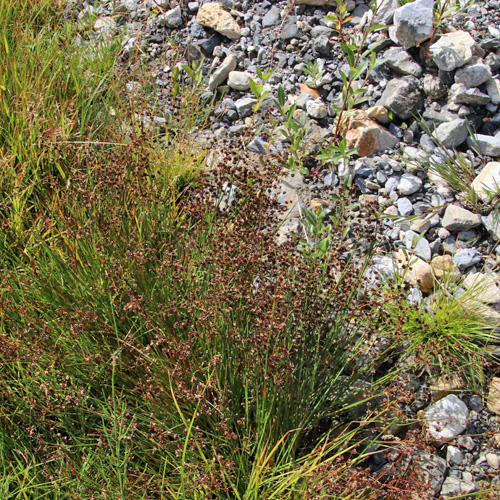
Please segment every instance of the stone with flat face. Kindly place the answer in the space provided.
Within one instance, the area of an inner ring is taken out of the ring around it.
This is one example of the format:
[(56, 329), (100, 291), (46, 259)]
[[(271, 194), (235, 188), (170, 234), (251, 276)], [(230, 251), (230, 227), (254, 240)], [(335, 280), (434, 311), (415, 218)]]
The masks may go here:
[(475, 299), (481, 302), (489, 304), (494, 304), (500, 302), (500, 290), (499, 286), (500, 282), (496, 274), (474, 273), (466, 277), (463, 283), (466, 289), (470, 290)]
[(214, 90), (226, 80), (230, 72), (236, 68), (237, 62), (236, 58), (233, 54), (229, 54), (224, 60), (217, 70), (212, 74), (209, 80), (209, 88), (212, 92)]
[(496, 105), (500, 104), (500, 80), (496, 78), (491, 78), (490, 80), (486, 81), (485, 85), (486, 91), (491, 100), (492, 103)]
[(336, 6), (337, 4), (336, 0), (295, 0), (295, 4), (299, 5), (301, 4), (315, 6), (323, 6), (327, 5)]
[(429, 52), (438, 68), (444, 71), (450, 72), (468, 63), (473, 58), (473, 49), (475, 42), (471, 35), (464, 31), (458, 31), (443, 35), (439, 40), (430, 47)]
[(468, 230), (481, 225), (481, 220), (480, 216), (469, 211), (457, 205), (448, 205), (442, 220), (442, 226), (450, 231), (459, 231)]
[(387, 85), (380, 99), (377, 104), (384, 106), (398, 116), (402, 120), (406, 120), (423, 111), (424, 107), (424, 98), (421, 91), (421, 85), (418, 79), (412, 76), (406, 76), (399, 79), (393, 79)]
[(487, 156), (496, 157), (500, 156), (500, 137), (490, 136), (488, 135), (478, 134), (473, 137), (469, 137), (467, 140), (467, 143), (470, 148), (476, 150), (480, 153)]
[(428, 430), (430, 437), (437, 441), (448, 440), (456, 437), (462, 433), (466, 428), (468, 420), (469, 411), (464, 402), (459, 399), (456, 395), (452, 394), (441, 399), (429, 407), (424, 416), (428, 426)]
[(241, 36), (241, 28), (229, 12), (225, 11), (221, 4), (214, 2), (210, 2), (201, 6), (198, 12), (196, 19), (197, 23), (203, 26), (208, 27), (216, 31), (222, 35), (232, 40), (239, 40)]
[(399, 8), (394, 11), (393, 20), (394, 24), (389, 30), (389, 34), (392, 40), (402, 46), (405, 50), (418, 45), (428, 39), (432, 33), (434, 14), (433, 10), (434, 0), (417, 0)]
[(472, 182), (472, 187), (481, 199), (482, 201), (487, 202), (491, 201), (492, 197), (491, 195), (500, 194), (500, 162), (489, 162)]
[(486, 402), (488, 410), (493, 413), (500, 415), (500, 378), (496, 377), (492, 379), (492, 380), (489, 386), (488, 395)]
[(450, 149), (458, 147), (461, 144), (465, 142), (469, 134), (466, 120), (462, 119), (457, 119), (440, 124), (436, 129), (432, 135), (446, 148)]
[(343, 133), (349, 148), (358, 148), (358, 152), (359, 156), (370, 156), (380, 151), (393, 148), (398, 144), (399, 140), (384, 128), (368, 117), (364, 113), (360, 113), (352, 118), (348, 121)]
[(479, 63), (471, 64), (457, 70), (455, 74), (455, 83), (462, 83), (469, 87), (476, 87), (484, 83), (491, 78), (492, 74), (490, 68), (485, 64)]

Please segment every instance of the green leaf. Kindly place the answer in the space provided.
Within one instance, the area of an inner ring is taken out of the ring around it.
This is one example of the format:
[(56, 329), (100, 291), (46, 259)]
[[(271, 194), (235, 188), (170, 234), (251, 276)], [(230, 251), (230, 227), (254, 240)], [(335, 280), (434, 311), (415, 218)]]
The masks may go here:
[(347, 60), (351, 68), (354, 66), (355, 62), (355, 57), (354, 53), (350, 47), (346, 44), (344, 43), (340, 43), (341, 47), (343, 51), (346, 55)]
[(370, 25), (367, 30), (367, 33), (370, 33), (384, 29), (388, 26), (385, 25), (380, 23), (374, 23)]
[(287, 140), (290, 140), (290, 136), (288, 132), (285, 128), (279, 128), (278, 130), (282, 133)]
[(319, 243), (317, 248), (320, 253), (321, 251), (321, 255), (323, 255), (327, 251), (329, 244), (329, 237), (327, 237), (322, 240)]
[(296, 103), (294, 103), (288, 108), (287, 112), (287, 116), (289, 119), (293, 119), (293, 116), (295, 111), (297, 107)]
[(259, 84), (252, 79), (249, 80), (249, 85), (252, 92), (256, 98), (259, 98), (261, 95), (263, 88), (263, 84)]
[(284, 106), (286, 101), (285, 94), (283, 87), (280, 85), (278, 89), (278, 101), (281, 106)]
[(261, 103), (266, 97), (268, 97), (270, 95), (270, 91), (268, 90), (264, 92), (263, 92), (260, 97), (259, 99)]
[(344, 72), (343, 71), (339, 69), (339, 73), (340, 73), (342, 79), (345, 86), (346, 88), (348, 85), (348, 79)]

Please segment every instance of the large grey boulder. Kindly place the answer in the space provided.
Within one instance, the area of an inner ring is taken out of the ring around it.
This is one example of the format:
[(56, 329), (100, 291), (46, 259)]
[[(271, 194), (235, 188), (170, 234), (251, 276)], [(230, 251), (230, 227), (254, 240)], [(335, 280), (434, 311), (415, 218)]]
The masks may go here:
[(481, 154), (489, 156), (496, 157), (500, 156), (500, 138), (498, 137), (480, 134), (476, 134), (474, 137), (470, 137), (466, 140), (469, 147), (476, 150)]
[(433, 136), (446, 148), (455, 148), (466, 141), (469, 134), (468, 132), (466, 119), (456, 119), (449, 122), (445, 122), (439, 125), (433, 133)]
[(471, 64), (457, 70), (455, 74), (455, 83), (462, 83), (469, 87), (477, 87), (482, 84), (491, 79), (492, 75), (490, 68), (486, 64), (480, 63)]
[(385, 64), (390, 68), (399, 73), (405, 75), (411, 75), (417, 77), (422, 76), (422, 68), (406, 51), (399, 47), (393, 47), (385, 52), (384, 57), (387, 59)]
[(473, 58), (473, 49), (475, 42), (471, 35), (464, 31), (458, 31), (443, 35), (439, 40), (430, 47), (429, 52), (438, 68), (444, 71), (450, 72), (468, 63)]
[(419, 80), (412, 76), (406, 76), (399, 79), (394, 79), (389, 82), (377, 104), (384, 106), (398, 116), (401, 120), (405, 120), (421, 112), (424, 107), (424, 98), (421, 92)]
[(447, 207), (442, 220), (442, 226), (449, 231), (462, 231), (472, 229), (481, 225), (481, 218), (482, 217), (454, 204), (452, 204)]
[(402, 46), (405, 50), (418, 45), (429, 38), (433, 30), (434, 11), (433, 13), (434, 0), (417, 0), (401, 7), (395, 10), (394, 15), (394, 25), (389, 30), (389, 34), (392, 40)]

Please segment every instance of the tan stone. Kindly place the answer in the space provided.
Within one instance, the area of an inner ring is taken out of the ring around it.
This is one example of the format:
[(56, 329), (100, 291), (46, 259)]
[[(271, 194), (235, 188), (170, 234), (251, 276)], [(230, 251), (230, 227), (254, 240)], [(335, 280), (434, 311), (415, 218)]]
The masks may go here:
[(492, 199), (487, 192), (496, 193), (500, 193), (500, 162), (489, 162), (472, 182), (472, 187), (481, 199), (481, 200), (488, 203)]
[(409, 257), (409, 263), (404, 251), (400, 249), (397, 254), (398, 266), (403, 274), (404, 279), (412, 286), (418, 287), (423, 293), (429, 293), (433, 292), (434, 282), (431, 266), (426, 262), (418, 257), (412, 256)]
[(388, 115), (387, 109), (383, 106), (375, 106), (368, 108), (366, 111), (366, 115), (370, 118), (379, 122), (379, 123), (386, 124), (390, 123), (391, 121)]
[(456, 265), (453, 262), (452, 256), (448, 255), (442, 256), (437, 256), (432, 259), (431, 264), (432, 271), (436, 279), (450, 278), (454, 279), (459, 277), (459, 272)]
[(360, 205), (365, 206), (369, 205), (378, 204), (378, 197), (377, 195), (369, 194), (363, 194), (359, 196), (358, 200)]
[(457, 374), (451, 374), (449, 375), (444, 375), (430, 381), (431, 403), (434, 403), (450, 394), (460, 391), (465, 389), (464, 381), (461, 375)]
[(495, 470), (500, 468), (500, 459), (498, 455), (493, 453), (486, 453), (485, 457), (489, 466)]
[(314, 212), (322, 211), (324, 208), (328, 208), (328, 202), (324, 200), (317, 198), (312, 198), (310, 202), (311, 207)]
[(370, 156), (382, 150), (393, 148), (398, 144), (399, 140), (384, 128), (373, 120), (367, 117), (365, 113), (360, 112), (346, 120), (346, 122), (343, 127), (343, 134), (349, 148), (358, 148), (358, 156)]
[(496, 377), (492, 379), (492, 380), (489, 386), (488, 396), (486, 400), (487, 407), (490, 412), (500, 415), (500, 378)]
[(496, 303), (500, 301), (500, 295), (499, 280), (498, 276), (494, 274), (479, 273), (475, 273), (465, 277), (464, 284), (465, 288), (471, 292), (476, 300), (490, 304)]
[(420, 233), (424, 232), (428, 230), (431, 224), (430, 219), (426, 218), (417, 218), (411, 222), (410, 229), (411, 230), (415, 232)]
[(305, 84), (299, 82), (298, 87), (299, 85), (299, 90), (301, 94), (308, 94), (312, 96), (313, 98), (317, 98), (321, 97), (321, 96), (318, 91), (312, 88)]
[(198, 12), (196, 19), (197, 23), (203, 26), (211, 28), (226, 37), (232, 40), (239, 40), (241, 36), (241, 28), (233, 18), (229, 12), (225, 11), (221, 4), (214, 2), (203, 4)]

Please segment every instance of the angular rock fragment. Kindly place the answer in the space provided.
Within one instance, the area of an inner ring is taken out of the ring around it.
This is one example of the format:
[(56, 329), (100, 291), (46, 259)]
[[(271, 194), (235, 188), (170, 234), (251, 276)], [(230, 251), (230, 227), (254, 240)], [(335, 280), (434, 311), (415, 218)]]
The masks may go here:
[(500, 104), (500, 80), (496, 78), (491, 78), (490, 80), (486, 81), (485, 85), (486, 91), (491, 100), (492, 103), (496, 105)]
[(487, 407), (490, 412), (500, 415), (500, 377), (494, 377), (491, 381), (488, 391), (488, 395), (486, 401)]
[(448, 440), (456, 437), (462, 433), (466, 428), (469, 415), (469, 411), (464, 402), (455, 395), (451, 394), (441, 399), (429, 407), (424, 416), (428, 426), (429, 435), (435, 440), (440, 442), (444, 440)]
[(474, 483), (460, 479), (452, 477), (447, 477), (443, 483), (440, 494), (441, 498), (454, 498), (465, 495), (470, 494), (478, 490)]
[(410, 174), (403, 174), (398, 184), (397, 188), (399, 192), (403, 195), (410, 195), (415, 193), (421, 189), (422, 185), (422, 180), (418, 177), (414, 175)]
[(450, 231), (460, 231), (472, 229), (481, 225), (481, 217), (477, 214), (475, 214), (457, 205), (453, 204), (447, 207), (442, 220), (442, 226)]
[(375, 18), (375, 22), (387, 25), (389, 25), (392, 23), (395, 11), (400, 7), (399, 0), (376, 0), (377, 10), (377, 14)]
[(464, 84), (469, 87), (477, 87), (484, 83), (492, 77), (490, 68), (486, 65), (481, 63), (477, 63), (475, 64), (471, 64), (457, 70), (455, 74), (455, 82)]
[(500, 138), (498, 137), (480, 134), (476, 134), (474, 137), (470, 137), (467, 139), (467, 143), (470, 148), (476, 150), (481, 154), (488, 156), (496, 157), (500, 156)]
[(473, 181), (471, 186), (483, 202), (488, 202), (492, 200), (491, 195), (500, 194), (500, 162), (488, 162), (480, 173)]
[(445, 122), (439, 125), (432, 135), (445, 147), (449, 149), (458, 147), (460, 145), (465, 142), (469, 134), (466, 120), (462, 119), (456, 119), (449, 122)]
[(420, 89), (420, 84), (419, 80), (412, 76), (406, 76), (399, 79), (394, 79), (389, 82), (377, 104), (384, 106), (393, 112), (402, 120), (408, 119), (422, 111), (424, 107), (424, 99)]
[(281, 13), (280, 8), (276, 5), (274, 5), (264, 16), (262, 20), (262, 25), (264, 28), (277, 25), (279, 24), (281, 17)]
[(222, 35), (232, 40), (239, 40), (241, 36), (241, 29), (237, 22), (233, 18), (231, 14), (225, 10), (220, 3), (210, 2), (209, 3), (203, 4), (199, 10), (196, 19), (197, 23), (203, 26), (208, 27), (216, 31)]
[(390, 28), (389, 32), (391, 39), (403, 47), (405, 50), (418, 45), (428, 39), (432, 33), (434, 16), (433, 8), (434, 4), (434, 0), (417, 0), (401, 7), (395, 10), (393, 19), (394, 25)]
[(429, 52), (438, 68), (444, 71), (450, 72), (468, 63), (473, 58), (473, 49), (475, 42), (471, 35), (464, 31), (458, 31), (443, 35), (439, 40), (430, 47)]
[(226, 80), (230, 72), (236, 68), (237, 62), (236, 58), (233, 54), (229, 54), (223, 61), (221, 65), (217, 69), (211, 76), (209, 80), (209, 88), (212, 92), (214, 90)]
[(412, 58), (408, 52), (399, 47), (393, 47), (385, 52), (384, 57), (387, 59), (385, 64), (395, 71), (404, 75), (411, 75), (417, 77), (422, 76), (422, 67)]
[(336, 6), (337, 4), (335, 0), (297, 0), (294, 2), (298, 5), (302, 4), (306, 5), (317, 6), (323, 6), (327, 5)]
[(343, 128), (343, 135), (347, 142), (348, 148), (358, 148), (358, 154), (361, 156), (370, 156), (380, 151), (393, 148), (398, 144), (399, 140), (384, 128), (368, 117), (363, 113), (359, 113), (348, 120), (346, 125)]
[(500, 290), (499, 286), (500, 282), (498, 276), (493, 274), (479, 273), (475, 273), (466, 277), (464, 281), (464, 286), (466, 289), (471, 290), (476, 300), (489, 304), (494, 304), (500, 302)]

